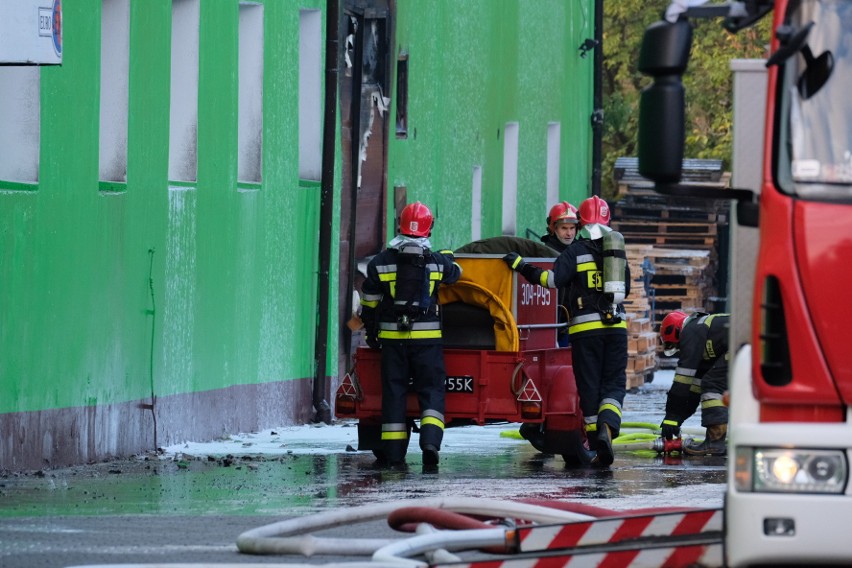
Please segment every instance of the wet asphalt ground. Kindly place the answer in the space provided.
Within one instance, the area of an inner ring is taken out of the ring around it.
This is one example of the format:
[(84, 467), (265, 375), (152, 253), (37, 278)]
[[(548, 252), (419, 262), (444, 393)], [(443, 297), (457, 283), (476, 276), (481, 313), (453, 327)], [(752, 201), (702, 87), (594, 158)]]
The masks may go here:
[[(289, 427), (237, 436), (209, 444), (188, 443), (166, 449), (164, 454), (70, 468), (0, 476), (0, 567), (18, 568), (125, 565), (276, 565), (320, 564), (367, 559), (340, 552), (315, 556), (242, 554), (236, 547), (237, 537), (293, 518), (312, 519), (332, 511), (363, 511), (414, 504), (420, 499), (447, 498), (462, 504), (480, 499), (504, 502), (534, 501), (539, 504), (579, 504), (620, 511), (665, 507), (721, 508), (726, 476), (726, 458), (681, 458), (657, 455), (654, 451), (618, 451), (615, 462), (609, 469), (567, 468), (560, 457), (542, 455), (516, 435), (517, 425), (495, 425), (447, 429), (438, 473), (423, 473), (418, 452), (410, 453), (406, 471), (390, 471), (376, 467), (371, 453), (358, 451), (355, 423), (340, 422), (330, 425)], [(627, 395), (623, 417), (626, 424), (659, 424), (671, 373), (658, 372), (656, 380)], [(400, 539), (411, 535), (390, 529), (385, 517), (361, 523), (348, 521), (319, 535), (334, 535), (347, 551), (367, 538)], [(699, 416), (694, 416), (684, 426), (699, 431)], [(415, 434), (409, 447), (418, 448)]]

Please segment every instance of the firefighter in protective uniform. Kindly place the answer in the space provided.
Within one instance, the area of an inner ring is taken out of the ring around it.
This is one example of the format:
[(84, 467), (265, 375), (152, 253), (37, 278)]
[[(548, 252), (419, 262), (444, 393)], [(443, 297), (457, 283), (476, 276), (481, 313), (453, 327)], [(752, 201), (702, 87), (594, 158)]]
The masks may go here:
[(690, 440), (683, 444), (683, 452), (688, 455), (704, 456), (713, 455), (726, 455), (726, 439), (728, 416), (728, 409), (723, 400), (724, 393), (728, 390), (728, 367), (729, 361), (728, 342), (730, 314), (710, 314), (697, 312), (690, 315), (678, 310), (667, 314), (661, 323), (660, 334), (665, 356), (679, 355), (672, 386), (668, 393), (664, 419), (661, 424), (661, 435), (667, 439), (680, 437), (680, 427), (685, 420), (694, 414), (700, 403), (702, 427), (706, 428), (705, 440), (698, 444)]
[(437, 468), (444, 427), (445, 393), (445, 373), (440, 313), (437, 301), (439, 285), (456, 283), (461, 274), (461, 267), (455, 262), (451, 251), (432, 252), (429, 239), (434, 220), (429, 208), (418, 201), (406, 206), (401, 213), (398, 233), (383, 250), (368, 263), (366, 278), (362, 285), (361, 310), (368, 346), (381, 350), (382, 400), (382, 452), (378, 454), (381, 461), (392, 467), (404, 467), (409, 441), (409, 432), (406, 413), (406, 398), (411, 382), (417, 394), (420, 411), (420, 443), (424, 468)]
[(568, 331), (572, 348), (573, 368), (590, 449), (597, 451), (591, 461), (594, 465), (608, 466), (615, 460), (611, 441), (619, 435), (624, 397), (626, 392), (627, 328), (622, 302), (630, 290), (630, 276), (621, 235), (609, 227), (610, 211), (606, 202), (597, 195), (582, 201), (578, 211), (580, 229), (577, 237), (557, 258), (551, 270), (543, 270), (527, 263), (516, 253), (508, 253), (503, 259), (510, 268), (521, 273), (529, 282), (550, 288), (568, 287), (568, 303), (571, 315)]
[[(551, 249), (558, 253), (563, 252), (574, 240), (576, 236), (579, 222), (577, 215), (577, 209), (567, 201), (562, 201), (552, 206), (546, 219), (546, 234), (540, 238), (541, 242)], [(565, 327), (560, 327), (557, 332), (557, 343), (559, 347), (566, 347), (570, 345), (570, 340), (568, 332), (568, 323), (570, 319), (570, 307), (568, 303), (568, 288), (558, 288), (557, 295), (559, 308), (558, 323)], [(523, 438), (528, 440), (539, 451), (545, 452), (544, 431), (544, 423), (525, 423), (520, 426), (519, 432)]]
[[(547, 246), (559, 253), (563, 252), (576, 237), (579, 221), (577, 215), (577, 209), (567, 201), (563, 201), (554, 205), (550, 210), (546, 220), (548, 233), (539, 239)], [(570, 315), (566, 288), (560, 288), (557, 293), (560, 309), (558, 323), (567, 325)], [(560, 347), (566, 347), (570, 344), (567, 326), (559, 329), (557, 336), (557, 342)]]

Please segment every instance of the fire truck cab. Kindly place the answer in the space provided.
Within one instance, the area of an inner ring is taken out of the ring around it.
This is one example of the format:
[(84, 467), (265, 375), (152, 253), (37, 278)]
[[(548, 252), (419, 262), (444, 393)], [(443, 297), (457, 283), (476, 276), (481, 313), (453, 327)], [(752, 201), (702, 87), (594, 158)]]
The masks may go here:
[[(571, 348), (557, 345), (557, 332), (560, 327), (557, 291), (531, 284), (507, 267), (500, 254), (479, 254), (459, 253), (455, 259), (464, 272), (456, 284), (440, 287), (439, 294), (442, 320), (445, 364), (447, 372), (445, 422), (448, 427), (506, 422), (521, 424), (521, 433), (541, 452), (560, 455), (571, 465), (588, 464), (589, 456), (584, 448), (585, 436), (571, 361)], [(381, 351), (361, 346), (355, 353), (353, 370), (342, 379), (335, 398), (335, 412), (338, 419), (358, 419), (358, 449), (381, 455)], [(406, 409), (410, 425), (414, 429), (420, 415), (416, 395), (410, 392)], [(545, 268), (552, 266), (554, 258), (525, 258), (526, 262)]]
[[(842, 290), (852, 278), (852, 107), (852, 3), (848, 0), (762, 0), (688, 8), (681, 2), (682, 12), (647, 29), (638, 67), (655, 80), (641, 95), (639, 144), (640, 173), (656, 182), (657, 192), (717, 199), (738, 200), (732, 231), (751, 227), (758, 242), (755, 261), (732, 272), (732, 279), (750, 279), (752, 299), (738, 310), (737, 298), (729, 298), (732, 314), (731, 345), (737, 348), (730, 375), (729, 462), (724, 512), (724, 558), (728, 566), (846, 564), (852, 559), (852, 541), (845, 536), (852, 523), (852, 485), (849, 478), (852, 449), (852, 372), (846, 339), (852, 317), (852, 303)], [(692, 31), (688, 18), (725, 16), (725, 28), (731, 31), (746, 27), (774, 10), (771, 54), (767, 62), (765, 94), (762, 165), (757, 188), (712, 191), (679, 183), (685, 127), (683, 88), (679, 78), (686, 70)], [(733, 267), (740, 250), (732, 251)]]

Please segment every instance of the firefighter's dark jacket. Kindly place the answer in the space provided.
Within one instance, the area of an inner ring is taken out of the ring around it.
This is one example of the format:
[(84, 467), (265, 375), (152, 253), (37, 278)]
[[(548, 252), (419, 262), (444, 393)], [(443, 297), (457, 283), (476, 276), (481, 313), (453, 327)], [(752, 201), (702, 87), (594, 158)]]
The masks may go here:
[[(568, 288), (568, 297), (565, 302), (570, 312), (571, 318), (568, 331), (571, 335), (580, 334), (589, 335), (615, 332), (626, 333), (626, 321), (622, 318), (620, 322), (615, 324), (604, 323), (600, 313), (609, 306), (602, 289), (603, 247), (603, 239), (575, 239), (556, 259), (551, 270), (536, 269), (530, 281), (549, 288)], [(625, 266), (625, 296), (629, 295), (631, 280), (629, 266)], [(623, 305), (618, 305), (619, 313), (624, 313)]]
[(389, 247), (374, 257), (367, 266), (367, 276), (362, 286), (361, 315), (367, 336), (381, 340), (410, 340), (420, 343), (441, 343), (441, 323), (438, 302), (438, 290), (441, 284), (452, 284), (461, 277), (461, 267), (455, 262), (451, 251), (432, 252), (427, 250), (426, 257), (426, 270), (428, 274), (431, 305), (428, 310), (417, 317), (411, 322), (410, 329), (399, 330), (398, 319), (393, 307), (397, 274), (397, 248), (392, 248), (399, 239), (395, 239)]

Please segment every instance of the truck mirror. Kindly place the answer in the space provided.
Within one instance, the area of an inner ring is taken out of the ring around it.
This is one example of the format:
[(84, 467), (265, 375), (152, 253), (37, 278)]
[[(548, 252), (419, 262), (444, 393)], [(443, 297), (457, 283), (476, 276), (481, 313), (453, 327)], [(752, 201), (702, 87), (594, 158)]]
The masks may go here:
[(673, 24), (666, 21), (660, 21), (650, 25), (644, 32), (638, 67), (641, 72), (653, 78), (653, 82), (640, 93), (638, 145), (639, 174), (658, 183), (676, 183), (680, 180), (685, 136), (685, 96), (681, 78), (686, 69), (692, 40), (692, 28), (686, 20), (680, 20)]
[(813, 96), (825, 85), (832, 73), (834, 65), (834, 60), (833, 55), (830, 51), (826, 51), (815, 58), (809, 46), (805, 45), (802, 50), (802, 54), (806, 61), (806, 66), (804, 71), (798, 80), (797, 87), (801, 97), (806, 100)]

